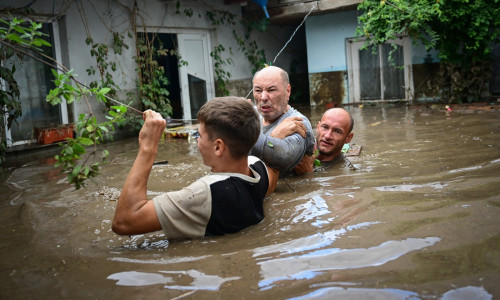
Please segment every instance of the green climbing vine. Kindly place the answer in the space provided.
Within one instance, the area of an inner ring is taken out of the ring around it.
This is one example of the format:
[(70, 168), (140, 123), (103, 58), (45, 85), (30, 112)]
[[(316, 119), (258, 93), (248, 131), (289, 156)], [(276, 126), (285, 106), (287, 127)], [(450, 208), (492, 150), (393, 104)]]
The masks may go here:
[[(240, 19), (234, 14), (228, 11), (222, 10), (206, 11), (206, 16), (210, 21), (213, 26), (228, 26), (233, 27), (239, 19), (239, 23), (244, 26), (245, 32), (242, 37), (234, 28), (232, 31), (232, 35), (238, 46), (247, 59), (252, 65), (252, 73), (254, 73), (266, 65), (266, 58), (264, 49), (260, 49), (256, 40), (252, 40), (251, 37), (252, 30), (258, 30), (264, 32), (269, 24), (269, 20), (259, 20), (254, 22), (250, 22)], [(231, 77), (226, 72), (219, 72), (217, 79), (218, 82), (227, 80)], [(226, 59), (225, 63), (220, 64), (218, 66), (227, 65), (228, 61)], [(231, 56), (232, 54), (232, 49), (229, 49)]]
[(87, 45), (91, 45), (91, 56), (96, 59), (97, 66), (90, 66), (86, 71), (89, 76), (95, 75), (97, 68), (101, 79), (101, 81), (94, 81), (90, 82), (90, 87), (98, 87), (101, 83), (104, 87), (108, 87), (110, 90), (109, 95), (113, 97), (116, 93), (115, 84), (110, 73), (109, 74), (108, 68), (111, 68), (112, 71), (116, 71), (116, 62), (108, 62), (108, 53), (109, 51), (107, 45), (103, 43), (95, 43), (91, 37), (87, 37), (86, 41), (85, 41)]
[[(243, 36), (239, 34), (236, 30), (232, 29), (232, 35), (238, 46), (238, 50), (242, 51), (245, 56), (252, 66), (252, 74), (264, 67), (266, 64), (266, 58), (264, 49), (259, 48), (257, 41), (251, 39), (252, 30), (266, 31), (270, 23), (268, 19), (264, 19), (251, 22), (243, 20), (236, 15), (226, 10), (215, 10), (207, 10), (205, 14), (206, 18), (210, 21), (212, 26), (225, 26), (234, 28), (237, 22), (245, 27), (245, 32)], [(210, 54), (214, 61), (214, 65), (215, 79), (217, 83), (217, 88), (222, 95), (229, 95), (227, 88), (227, 82), (232, 76), (230, 72), (225, 69), (234, 63), (232, 59), (233, 53), (232, 47), (228, 47), (229, 57), (225, 58), (224, 52), (227, 50), (223, 45), (219, 44), (213, 48)], [(181, 2), (176, 0), (176, 14), (181, 14)], [(188, 18), (194, 15), (191, 9), (184, 9), (183, 12)], [(203, 16), (198, 15), (199, 19)]]
[(224, 66), (233, 64), (233, 62), (231, 57), (223, 59), (222, 54), (225, 50), (224, 45), (219, 45), (214, 47), (210, 54), (214, 61), (214, 68), (217, 85), (218, 90), (224, 95), (227, 96), (231, 93), (226, 89), (226, 81), (231, 78), (231, 73), (225, 70)]
[[(164, 56), (171, 54), (175, 54), (175, 52), (165, 49), (160, 45), (159, 47), (155, 46), (156, 35), (143, 34), (137, 37), (137, 44), (138, 54), (136, 57), (137, 69), (139, 76), (137, 84), (138, 88), (139, 96), (143, 105), (143, 110), (151, 109), (156, 111), (162, 115), (165, 118), (172, 114), (172, 108), (168, 97), (169, 93), (167, 87), (169, 83), (168, 79), (165, 74), (164, 69), (158, 62), (158, 58)], [(181, 61), (181, 64), (187, 62)]]
[(246, 33), (243, 38), (238, 35), (234, 29), (233, 31), (233, 36), (235, 39), (241, 50), (246, 57), (248, 61), (252, 64), (252, 74), (263, 68), (266, 64), (266, 58), (264, 49), (260, 49), (256, 40), (250, 40), (250, 35), (251, 31), (249, 29)]

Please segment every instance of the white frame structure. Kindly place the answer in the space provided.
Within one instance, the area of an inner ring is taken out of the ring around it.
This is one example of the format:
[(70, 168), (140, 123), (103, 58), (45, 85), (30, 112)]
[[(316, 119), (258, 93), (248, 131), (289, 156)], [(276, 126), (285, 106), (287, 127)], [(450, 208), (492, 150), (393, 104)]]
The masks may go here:
[[(354, 103), (358, 103), (363, 102), (360, 95), (360, 80), (359, 51), (366, 41), (352, 38), (346, 40), (347, 69), (348, 73), (349, 91), (349, 102)], [(414, 89), (412, 71), (411, 48), (411, 43), (409, 37), (403, 37), (396, 40), (392, 40), (389, 42), (403, 47), (404, 72), (405, 94), (405, 100), (412, 100)], [(384, 84), (382, 68), (386, 62), (383, 61), (379, 51), (381, 71), (381, 96), (379, 101), (387, 101), (384, 98), (383, 88)]]

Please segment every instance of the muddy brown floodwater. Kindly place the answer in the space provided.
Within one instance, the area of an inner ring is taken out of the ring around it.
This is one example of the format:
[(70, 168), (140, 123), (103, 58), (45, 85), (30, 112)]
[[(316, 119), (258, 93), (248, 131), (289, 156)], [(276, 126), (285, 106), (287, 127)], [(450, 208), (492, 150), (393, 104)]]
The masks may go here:
[[(17, 166), (11, 165), (1, 176), (0, 299), (275, 299), (490, 299), (500, 296), (500, 110), (455, 110), (449, 115), (445, 111), (410, 107), (348, 107), (356, 122), (352, 144), (362, 145), (361, 155), (350, 158), (357, 170), (338, 168), (279, 181), (277, 191), (265, 201), (265, 221), (232, 235), (170, 242), (162, 233), (120, 237), (111, 232), (111, 222), (119, 192), (137, 152), (137, 138), (119, 140), (105, 146), (110, 150), (112, 163), (104, 167), (101, 177), (83, 189), (75, 191), (53, 165), (53, 159), (27, 159)], [(186, 186), (209, 171), (203, 165), (195, 144), (182, 139), (168, 139), (161, 147), (157, 160), (168, 160), (168, 164), (154, 166), (148, 186), (148, 196)], [(321, 109), (300, 108), (316, 125), (321, 116)]]

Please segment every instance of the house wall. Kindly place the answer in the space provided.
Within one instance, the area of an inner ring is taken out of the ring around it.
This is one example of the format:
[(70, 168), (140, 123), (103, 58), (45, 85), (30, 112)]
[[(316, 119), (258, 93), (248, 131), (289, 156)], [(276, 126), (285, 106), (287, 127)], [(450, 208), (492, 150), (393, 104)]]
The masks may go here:
[(338, 105), (348, 102), (347, 67), (345, 39), (350, 37), (354, 37), (357, 24), (357, 11), (347, 11), (309, 17), (306, 21), (306, 33), (308, 65), (311, 106)]
[(412, 45), (413, 80), (414, 82), (414, 99), (421, 101), (436, 100), (440, 97), (440, 82), (435, 79), (439, 77), (440, 68), (439, 59), (435, 50), (427, 51), (423, 45), (420, 42)]
[[(331, 107), (349, 103), (349, 91), (347, 69), (346, 39), (355, 37), (355, 31), (358, 24), (357, 17), (358, 11), (352, 10), (308, 17), (306, 21), (306, 34), (310, 97), (311, 106)], [(423, 99), (434, 99), (437, 95), (437, 87), (433, 79), (439, 70), (439, 66), (436, 54), (433, 50), (429, 54), (421, 44), (411, 44), (413, 78), (415, 89), (413, 97)]]
[[(127, 94), (136, 91), (137, 72), (134, 58), (136, 55), (135, 38), (127, 36), (129, 32), (134, 33), (130, 15), (135, 0), (108, 1), (94, 0), (70, 1), (32, 0), (4, 0), (0, 5), (0, 9), (30, 7), (39, 15), (49, 19), (57, 16), (60, 31), (61, 62), (68, 68), (73, 70), (80, 82), (87, 84), (100, 78), (98, 74), (88, 75), (86, 70), (91, 66), (96, 66), (95, 58), (90, 55), (91, 47), (84, 42), (89, 32), (95, 43), (104, 43), (111, 47), (113, 38), (113, 32), (118, 32), (125, 37), (124, 41), (130, 48), (123, 48), (123, 54), (115, 56), (114, 51), (109, 51), (109, 60), (117, 62), (117, 70), (112, 73), (114, 82), (120, 89), (117, 99), (128, 103), (131, 99)], [(142, 31), (142, 23), (150, 30), (156, 29), (174, 33), (201, 31), (209, 32), (211, 47), (221, 44), (227, 49), (222, 54), (223, 59), (231, 58), (233, 63), (224, 67), (231, 75), (228, 85), (231, 95), (246, 96), (251, 89), (252, 67), (234, 39), (232, 33), (234, 29), (240, 36), (244, 36), (245, 30), (241, 23), (241, 5), (226, 5), (223, 0), (213, 1), (194, 0), (190, 1), (181, 1), (180, 13), (176, 13), (176, 1), (146, 0), (136, 0), (139, 13), (134, 21), (138, 31)], [(296, 26), (275, 25), (269, 27), (266, 32), (252, 31), (251, 40), (257, 40), (259, 49), (264, 49), (268, 62), (272, 61), (291, 35)], [(303, 41), (296, 37), (280, 55), (274, 64), (290, 71), (292, 60), (297, 56), (296, 52), (305, 50)], [(215, 10), (229, 11), (237, 16), (236, 25), (212, 25), (205, 12)], [(70, 122), (81, 113), (88, 113), (87, 102), (81, 101), (69, 108)], [(104, 105), (94, 101), (90, 101), (91, 108), (100, 121), (104, 120)], [(193, 12), (191, 17), (186, 16), (185, 9)], [(137, 99), (133, 106), (140, 106)]]

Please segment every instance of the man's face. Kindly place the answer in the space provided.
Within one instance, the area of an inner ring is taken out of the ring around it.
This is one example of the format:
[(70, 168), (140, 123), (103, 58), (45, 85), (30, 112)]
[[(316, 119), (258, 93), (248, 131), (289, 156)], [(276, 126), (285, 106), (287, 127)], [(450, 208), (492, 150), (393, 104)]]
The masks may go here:
[(277, 120), (282, 115), (286, 112), (291, 89), (290, 85), (284, 82), (283, 81), (279, 71), (275, 69), (271, 69), (265, 68), (256, 75), (253, 81), (253, 93), (259, 113), (261, 114), (264, 119), (264, 125), (270, 124)]
[(317, 130), (316, 145), (320, 155), (325, 160), (331, 160), (340, 154), (344, 144), (349, 143), (353, 136), (353, 133), (349, 133), (350, 125), (350, 118), (347, 112), (339, 109), (334, 109), (326, 112), (317, 126)]

